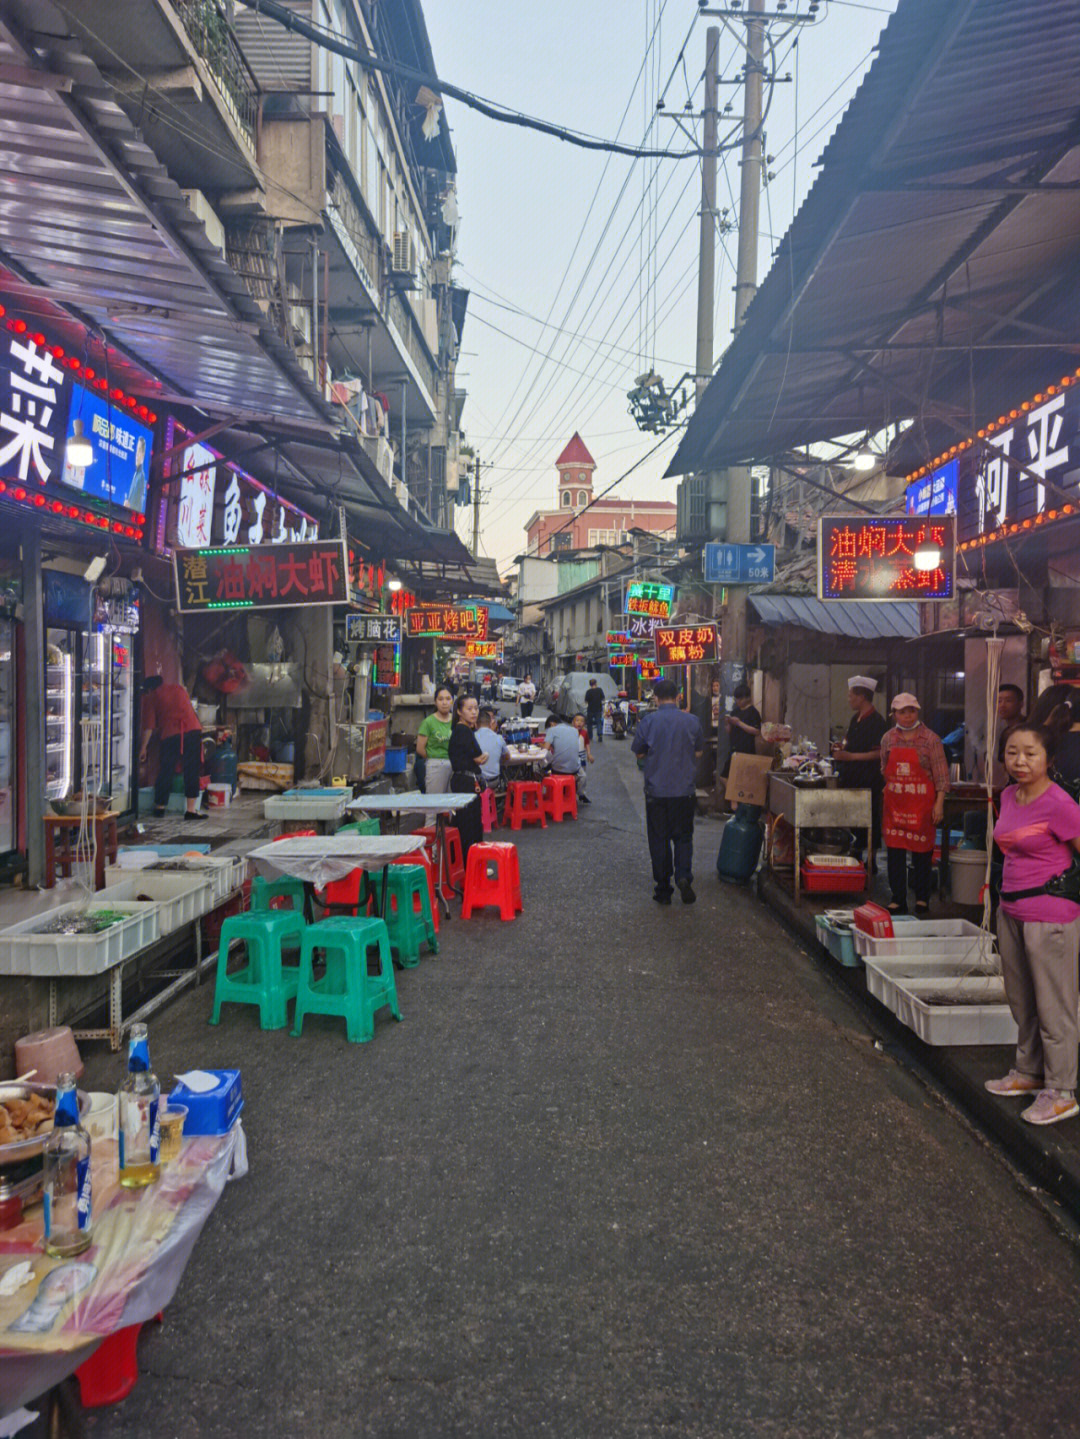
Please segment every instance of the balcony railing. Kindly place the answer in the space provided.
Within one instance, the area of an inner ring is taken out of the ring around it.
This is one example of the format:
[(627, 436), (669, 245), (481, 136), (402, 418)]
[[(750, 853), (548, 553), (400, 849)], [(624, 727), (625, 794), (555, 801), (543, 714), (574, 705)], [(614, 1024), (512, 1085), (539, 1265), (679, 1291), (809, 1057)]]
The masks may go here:
[(225, 9), (219, 0), (171, 0), (195, 49), (213, 73), (235, 119), (254, 147), (258, 109), (258, 86), (232, 30)]
[(386, 296), (387, 315), (392, 322), (424, 383), (429, 395), (434, 397), (436, 385), (436, 372), (421, 343), (415, 333), (412, 316), (408, 308), (394, 290), (388, 289)]

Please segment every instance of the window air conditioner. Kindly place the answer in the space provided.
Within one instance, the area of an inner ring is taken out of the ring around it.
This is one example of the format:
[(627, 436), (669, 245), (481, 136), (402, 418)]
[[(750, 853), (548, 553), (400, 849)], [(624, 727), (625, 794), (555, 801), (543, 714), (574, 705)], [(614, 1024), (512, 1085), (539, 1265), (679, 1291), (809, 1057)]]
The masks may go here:
[(394, 235), (393, 251), (391, 269), (394, 274), (401, 275), (415, 276), (416, 264), (411, 232), (407, 231), (396, 231)]

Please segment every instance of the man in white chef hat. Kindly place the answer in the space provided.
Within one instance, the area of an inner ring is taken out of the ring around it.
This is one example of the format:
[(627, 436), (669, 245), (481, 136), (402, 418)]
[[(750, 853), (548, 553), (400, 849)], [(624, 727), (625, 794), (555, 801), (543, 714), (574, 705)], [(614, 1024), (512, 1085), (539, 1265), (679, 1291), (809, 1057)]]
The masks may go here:
[[(889, 728), (888, 720), (875, 708), (874, 697), (879, 682), (872, 677), (858, 674), (848, 678), (848, 701), (853, 714), (845, 740), (833, 746), (832, 757), (837, 766), (841, 786), (870, 789), (872, 795), (873, 845), (875, 853), (881, 846), (882, 800), (884, 785), (880, 757), (881, 740)], [(867, 838), (864, 830), (857, 837), (864, 846)]]

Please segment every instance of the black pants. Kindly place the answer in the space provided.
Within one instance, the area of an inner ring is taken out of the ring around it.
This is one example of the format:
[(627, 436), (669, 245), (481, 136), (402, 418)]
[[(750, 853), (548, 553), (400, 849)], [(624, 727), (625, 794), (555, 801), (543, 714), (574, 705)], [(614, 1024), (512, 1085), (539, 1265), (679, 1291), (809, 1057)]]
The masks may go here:
[(532, 716), (534, 701), (520, 701), (520, 718), (527, 718)]
[(696, 796), (676, 796), (659, 798), (646, 798), (646, 829), (656, 890), (658, 894), (672, 894), (672, 875), (677, 883), (692, 881), (692, 861), (694, 822)]
[(178, 735), (161, 740), (160, 747), (159, 768), (154, 789), (154, 806), (160, 809), (166, 806), (177, 764), (182, 754), (184, 785), (184, 794), (187, 799), (196, 799), (200, 796), (201, 736), (200, 731), (192, 730), (182, 736)]
[(908, 881), (907, 876), (909, 853), (913, 864), (915, 898), (918, 903), (928, 903), (930, 899), (933, 851), (913, 852), (903, 849), (887, 847), (887, 873), (894, 903), (900, 905), (903, 910), (907, 910), (907, 899)]
[[(480, 795), (477, 794), (474, 802), (456, 811), (449, 818), (449, 822), (458, 829), (461, 842), (463, 859), (467, 859), (469, 850), (473, 844), (483, 842), (482, 812)], [(474, 775), (455, 772), (451, 778), (450, 790), (454, 793), (471, 793), (475, 791), (476, 779)]]
[(595, 734), (598, 743), (602, 743), (603, 733), (603, 717), (601, 711), (586, 711), (586, 724), (588, 736), (591, 742)]

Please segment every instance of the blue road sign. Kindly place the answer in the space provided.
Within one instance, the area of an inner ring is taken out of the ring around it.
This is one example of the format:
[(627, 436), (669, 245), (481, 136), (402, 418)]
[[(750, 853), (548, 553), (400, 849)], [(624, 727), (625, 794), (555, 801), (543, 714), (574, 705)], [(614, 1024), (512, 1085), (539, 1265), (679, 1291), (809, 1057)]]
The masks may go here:
[(704, 549), (704, 579), (706, 583), (725, 584), (747, 584), (771, 582), (774, 578), (775, 558), (775, 546), (770, 544), (740, 544), (708, 543)]

